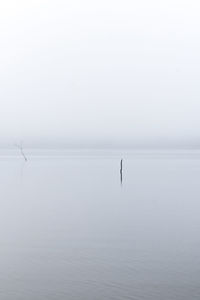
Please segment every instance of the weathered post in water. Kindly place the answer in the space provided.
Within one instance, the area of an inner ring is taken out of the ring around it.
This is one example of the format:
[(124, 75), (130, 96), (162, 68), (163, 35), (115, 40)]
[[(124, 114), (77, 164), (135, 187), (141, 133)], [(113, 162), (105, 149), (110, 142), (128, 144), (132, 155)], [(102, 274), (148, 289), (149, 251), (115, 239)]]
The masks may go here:
[(123, 159), (121, 159), (120, 164), (120, 179), (122, 185), (123, 182)]

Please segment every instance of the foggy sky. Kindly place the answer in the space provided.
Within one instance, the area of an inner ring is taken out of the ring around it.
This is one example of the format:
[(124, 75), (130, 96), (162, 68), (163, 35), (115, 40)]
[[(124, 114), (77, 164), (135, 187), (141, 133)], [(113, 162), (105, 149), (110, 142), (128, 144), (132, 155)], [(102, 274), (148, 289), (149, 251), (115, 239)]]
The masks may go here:
[(200, 2), (196, 0), (170, 0), (166, 1), (154, 0), (103, 0), (99, 1), (89, 0), (8, 0), (0, 2), (0, 146), (9, 146), (21, 139), (25, 145), (38, 147), (43, 146), (108, 147), (139, 146), (172, 146), (195, 147), (200, 146), (200, 20)]

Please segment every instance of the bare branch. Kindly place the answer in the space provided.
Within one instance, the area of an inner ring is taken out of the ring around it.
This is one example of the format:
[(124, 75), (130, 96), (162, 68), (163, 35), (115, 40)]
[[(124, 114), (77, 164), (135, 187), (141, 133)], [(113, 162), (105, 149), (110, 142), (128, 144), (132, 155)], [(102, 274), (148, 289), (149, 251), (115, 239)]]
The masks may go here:
[(21, 154), (26, 162), (27, 162), (27, 158), (24, 153), (23, 148), (22, 142), (21, 140), (20, 144), (15, 144), (15, 146), (19, 149)]

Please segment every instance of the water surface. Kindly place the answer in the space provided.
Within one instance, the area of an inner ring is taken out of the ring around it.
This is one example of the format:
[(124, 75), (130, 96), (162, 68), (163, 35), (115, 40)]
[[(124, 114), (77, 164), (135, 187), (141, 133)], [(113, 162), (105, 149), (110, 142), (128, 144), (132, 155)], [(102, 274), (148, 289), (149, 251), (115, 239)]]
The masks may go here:
[(0, 158), (0, 298), (6, 300), (42, 300), (47, 299), (90, 300), (114, 299), (177, 300), (200, 299), (200, 192), (200, 161), (198, 157), (138, 156), (127, 157), (123, 161), (123, 185), (120, 181), (120, 156), (77, 157), (32, 158), (26, 163), (19, 158)]

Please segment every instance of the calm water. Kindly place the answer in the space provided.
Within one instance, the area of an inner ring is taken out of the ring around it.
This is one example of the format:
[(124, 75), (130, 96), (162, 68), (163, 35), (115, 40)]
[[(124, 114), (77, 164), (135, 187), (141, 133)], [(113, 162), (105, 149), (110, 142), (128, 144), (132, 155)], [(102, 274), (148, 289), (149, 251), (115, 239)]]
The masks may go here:
[(32, 158), (26, 164), (19, 158), (0, 158), (0, 300), (36, 300), (53, 299), (84, 300), (120, 299), (177, 300), (200, 299), (200, 159), (191, 157), (131, 157), (124, 159), (123, 170), (123, 186), (120, 182), (120, 157), (100, 157)]

